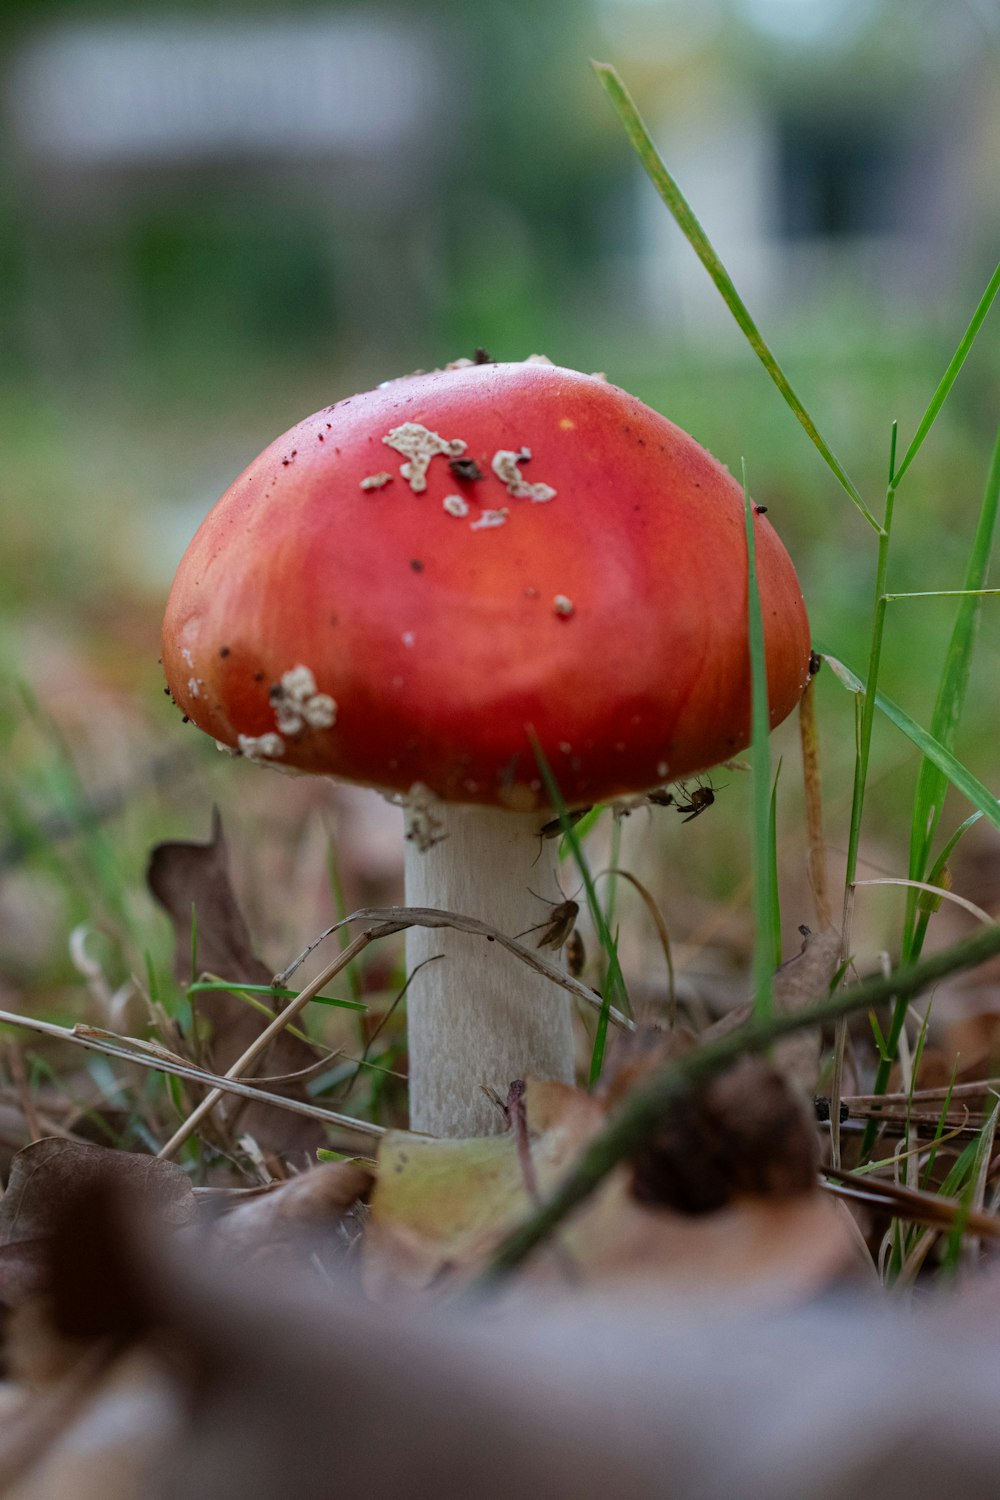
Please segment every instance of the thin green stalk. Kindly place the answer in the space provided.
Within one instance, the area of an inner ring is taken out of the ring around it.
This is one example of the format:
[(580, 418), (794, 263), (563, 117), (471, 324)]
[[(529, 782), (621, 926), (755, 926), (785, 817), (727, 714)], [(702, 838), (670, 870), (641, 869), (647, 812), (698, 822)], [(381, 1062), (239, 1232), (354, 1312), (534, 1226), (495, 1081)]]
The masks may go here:
[[(965, 704), (976, 637), (1000, 505), (1000, 431), (998, 433), (962, 591), (929, 730), (945, 749), (952, 751)], [(945, 774), (926, 756), (921, 764), (913, 806), (908, 876), (914, 880), (924, 880), (931, 860), (931, 850), (943, 807), (948, 784)], [(901, 956), (905, 960), (917, 956), (917, 895), (912, 890), (907, 899)]]
[[(1000, 830), (1000, 801), (978, 778), (931, 734), (915, 721), (898, 705), (881, 692), (876, 692), (874, 705), (892, 723), (926, 756), (942, 770), (950, 783), (996, 827)], [(821, 646), (815, 647), (827, 662), (836, 677), (848, 690), (860, 698), (864, 692), (864, 685), (851, 668)]]
[[(966, 575), (931, 721), (931, 735), (944, 750), (951, 753), (963, 713), (982, 603), (981, 591), (986, 581), (1000, 505), (1000, 436), (998, 432)], [(925, 881), (933, 844), (947, 794), (949, 779), (938, 763), (925, 754), (918, 775), (912, 813), (908, 879)], [(900, 958), (905, 963), (919, 956), (926, 924), (919, 921), (918, 891), (912, 886), (907, 893)], [(874, 1094), (883, 1094), (888, 1085), (894, 1055), (905, 1020), (906, 1002), (901, 999), (896, 1003), (887, 1039), (891, 1057), (880, 1060), (873, 1087)], [(878, 1126), (870, 1119), (865, 1131), (864, 1150), (872, 1150)]]
[(863, 810), (868, 771), (876, 701), (875, 692), (880, 667), (886, 615), (885, 598), (895, 494), (895, 488), (891, 483), (887, 491), (883, 525), (880, 529), (874, 594), (875, 598), (867, 674), (863, 692), (855, 767), (845, 880), (845, 897), (843, 919), (843, 940), (845, 955), (850, 945), (850, 932)]
[[(937, 858), (926, 878), (928, 884), (938, 886), (942, 885), (950, 856), (960, 840), (969, 829), (982, 819), (983, 813), (976, 811), (968, 816), (954, 832)], [(923, 944), (930, 917), (938, 908), (940, 901), (933, 904), (924, 892), (925, 900), (918, 904), (918, 916), (914, 943), (912, 949), (912, 956), (916, 957), (922, 952)]]
[(916, 432), (892, 480), (893, 485), (897, 486), (915, 458), (939, 413), (970, 351), (984, 321), (1000, 288), (1000, 263), (998, 263), (957, 348), (938, 385), (919, 424)]
[(753, 903), (755, 930), (752, 982), (754, 1014), (761, 1021), (772, 1015), (774, 1004), (773, 977), (776, 966), (775, 929), (779, 919), (775, 907), (775, 874), (772, 860), (771, 809), (770, 720), (763, 618), (757, 577), (754, 524), (756, 511), (747, 490), (744, 472), (744, 497), (748, 593), (747, 617), (751, 690), (751, 742)]
[(602, 1072), (612, 1008), (616, 999), (624, 1013), (631, 1015), (631, 1004), (618, 957), (616, 940), (609, 931), (589, 866), (559, 787), (537, 735), (529, 728), (529, 737), (551, 803), (558, 816), (564, 840), (568, 845), (583, 882), (589, 911), (603, 950), (607, 957), (607, 970), (590, 1065), (589, 1082), (592, 1087), (598, 1080)]

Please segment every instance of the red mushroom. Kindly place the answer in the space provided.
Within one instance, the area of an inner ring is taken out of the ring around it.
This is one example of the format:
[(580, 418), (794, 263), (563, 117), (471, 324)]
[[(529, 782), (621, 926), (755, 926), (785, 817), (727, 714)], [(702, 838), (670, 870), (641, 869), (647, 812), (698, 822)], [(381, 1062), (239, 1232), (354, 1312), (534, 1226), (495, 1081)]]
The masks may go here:
[[(743, 490), (709, 454), (676, 426), (606, 380), (533, 360), (467, 365), (396, 380), (310, 416), (263, 451), (208, 515), (181, 562), (168, 603), (162, 653), (170, 690), (183, 712), (224, 746), (251, 758), (364, 783), (408, 799), (412, 827), (407, 856), (407, 902), (462, 910), (514, 935), (539, 923), (539, 901), (527, 888), (555, 893), (555, 840), (540, 847), (538, 829), (550, 814), (530, 735), (535, 734), (569, 807), (651, 789), (710, 767), (746, 747), (750, 723), (745, 521)], [(415, 929), (407, 941), (410, 967), (434, 951), (448, 959), (422, 968), (408, 992), (412, 1125), (435, 1134), (474, 1134), (502, 1124), (480, 1085), (500, 1091), (525, 1074), (570, 1079), (573, 1055), (569, 999), (501, 950), (467, 935)], [(810, 646), (805, 608), (791, 562), (766, 518), (755, 519), (772, 725), (788, 715), (807, 681)]]

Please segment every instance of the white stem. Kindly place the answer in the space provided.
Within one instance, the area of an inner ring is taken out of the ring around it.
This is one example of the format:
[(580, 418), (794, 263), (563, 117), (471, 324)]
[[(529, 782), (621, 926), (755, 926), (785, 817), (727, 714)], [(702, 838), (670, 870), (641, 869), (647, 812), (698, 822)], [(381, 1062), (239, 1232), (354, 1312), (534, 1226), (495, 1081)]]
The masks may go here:
[[(485, 1083), (505, 1100), (510, 1082), (530, 1076), (573, 1082), (574, 1048), (570, 997), (496, 944), (456, 931), (413, 927), (406, 934), (407, 968), (412, 977), (407, 993), (411, 1129), (437, 1136), (471, 1136), (495, 1133), (505, 1127), (501, 1113), (482, 1090)], [(558, 882), (558, 839), (539, 839), (543, 816), (470, 806), (434, 804), (443, 837), (424, 852), (411, 840), (406, 851), (406, 905), (451, 909), (481, 919), (513, 937), (545, 921), (551, 904), (561, 901)], [(418, 964), (442, 954), (415, 973)]]

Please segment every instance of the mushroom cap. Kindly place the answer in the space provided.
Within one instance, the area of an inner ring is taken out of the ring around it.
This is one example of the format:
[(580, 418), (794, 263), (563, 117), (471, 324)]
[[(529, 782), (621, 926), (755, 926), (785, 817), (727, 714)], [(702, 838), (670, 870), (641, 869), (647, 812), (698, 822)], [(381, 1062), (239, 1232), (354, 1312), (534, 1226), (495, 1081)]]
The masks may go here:
[[(463, 366), (399, 379), (311, 415), (269, 446), (232, 485), (203, 522), (177, 570), (163, 626), (163, 659), (170, 691), (183, 713), (222, 744), (253, 758), (406, 793), (417, 782), (445, 800), (527, 808), (547, 804), (530, 735), (535, 733), (568, 805), (579, 805), (676, 781), (731, 757), (749, 743), (750, 706), (744, 490), (697, 442), (669, 421), (605, 379), (531, 360)], [(802, 595), (790, 559), (766, 518), (755, 514), (756, 564), (763, 609), (772, 726), (789, 714), (807, 682), (810, 641)]]

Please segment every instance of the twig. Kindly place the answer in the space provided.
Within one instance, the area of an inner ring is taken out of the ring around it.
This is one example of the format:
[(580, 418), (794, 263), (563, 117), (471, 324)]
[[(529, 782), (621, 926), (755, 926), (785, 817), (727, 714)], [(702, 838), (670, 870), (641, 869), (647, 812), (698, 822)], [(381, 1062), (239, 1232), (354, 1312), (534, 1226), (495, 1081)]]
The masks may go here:
[[(449, 927), (497, 942), (533, 969), (600, 1010), (602, 1002), (589, 988), (543, 959), (536, 953), (484, 922), (445, 910), (411, 907), (360, 909), (332, 925), (274, 980), (276, 986), (283, 985), (308, 954), (326, 938), (350, 923), (361, 921), (372, 924), (339, 953), (336, 959), (297, 995), (224, 1074), (227, 1079), (237, 1078), (247, 1071), (277, 1036), (331, 980), (351, 963), (371, 942), (412, 926), (435, 928)], [(216, 1087), (191, 1113), (157, 1155), (162, 1158), (170, 1158), (222, 1098), (222, 1091)], [(634, 1030), (634, 1024), (612, 1007), (610, 1016), (621, 1026)]]
[(829, 1168), (824, 1170), (831, 1180), (824, 1185), (828, 1192), (884, 1210), (895, 1218), (918, 1223), (940, 1232), (946, 1232), (960, 1218), (967, 1229), (974, 1231), (976, 1235), (995, 1239), (1000, 1238), (1000, 1220), (978, 1209), (970, 1209), (963, 1201), (889, 1182), (880, 1181)]
[(681, 1099), (747, 1053), (760, 1053), (785, 1036), (812, 1026), (820, 1026), (899, 996), (915, 994), (948, 974), (975, 966), (1000, 952), (999, 924), (888, 976), (875, 976), (807, 1010), (749, 1023), (715, 1042), (702, 1047), (662, 1069), (644, 1087), (629, 1094), (602, 1132), (590, 1143), (550, 1197), (503, 1241), (476, 1284), (480, 1290), (490, 1287), (517, 1268), (573, 1209), (585, 1201), (612, 1169), (646, 1143)]
[(274, 1106), (372, 1137), (380, 1137), (384, 1132), (380, 1126), (331, 1111), (309, 1102), (284, 1097), (213, 1073), (175, 1057), (163, 1049), (157, 1048), (93, 1028), (69, 1028), (0, 1009), (0, 1023), (12, 1025), (141, 1067), (184, 1078), (220, 1091)]
[(595, 881), (605, 876), (625, 879), (635, 888), (643, 901), (657, 932), (666, 965), (668, 982), (668, 1000), (667, 1009), (668, 1023), (672, 1028), (677, 1022), (677, 1009), (676, 980), (669, 934), (665, 920), (649, 889), (634, 875), (627, 870), (616, 867), (601, 871), (594, 877)]
[(1000, 1077), (992, 1077), (977, 1081), (895, 1093), (843, 1095), (841, 1102), (849, 1107), (856, 1105), (869, 1105), (875, 1108), (885, 1104), (905, 1104), (912, 1100), (916, 1102), (928, 1102), (950, 1098), (975, 1097), (989, 1093), (1000, 1093)]
[[(230, 1080), (237, 1078), (247, 1071), (278, 1035), (333, 978), (345, 968), (373, 941), (399, 930), (400, 924), (379, 919), (374, 926), (364, 931), (339, 953), (337, 958), (329, 965), (286, 1006), (223, 1075)], [(170, 1159), (223, 1097), (224, 1089), (216, 1085), (187, 1118), (157, 1154), (160, 1159)]]
[[(450, 928), (497, 942), (532, 969), (566, 990), (578, 1000), (599, 1011), (603, 1003), (601, 997), (582, 982), (545, 960), (536, 949), (528, 947), (483, 921), (444, 909), (413, 907), (391, 907), (387, 908), (362, 908), (337, 922), (320, 934), (273, 982), (283, 986), (308, 955), (327, 938), (348, 924), (360, 921), (383, 923), (388, 931), (404, 930), (409, 927)], [(635, 1024), (618, 1009), (610, 1007), (610, 1020), (624, 1029), (635, 1030)]]

